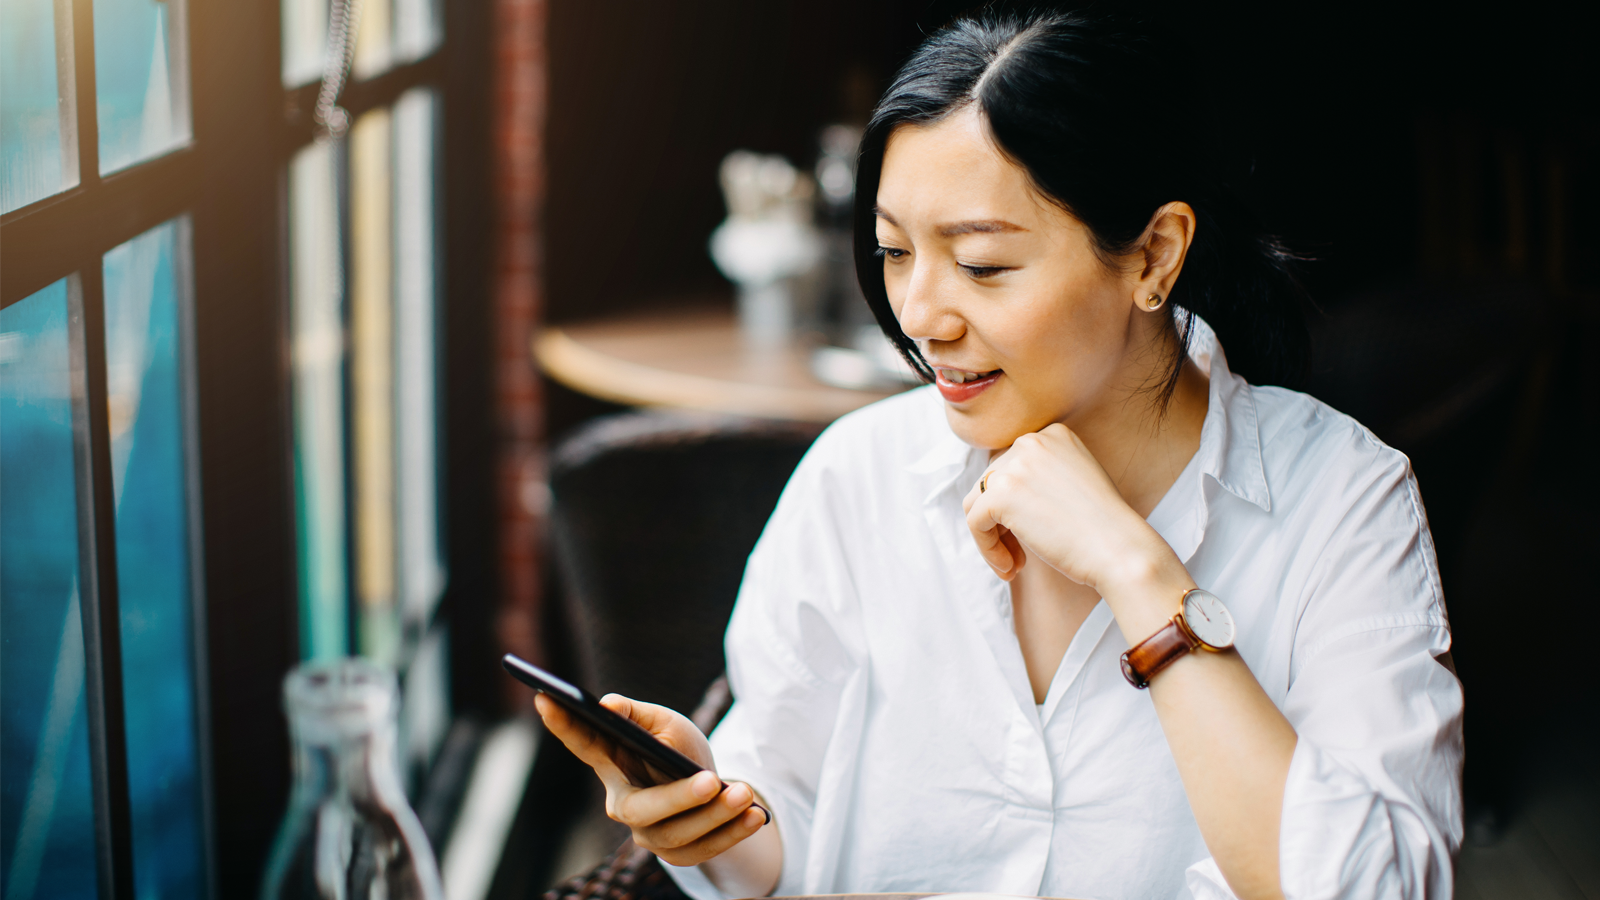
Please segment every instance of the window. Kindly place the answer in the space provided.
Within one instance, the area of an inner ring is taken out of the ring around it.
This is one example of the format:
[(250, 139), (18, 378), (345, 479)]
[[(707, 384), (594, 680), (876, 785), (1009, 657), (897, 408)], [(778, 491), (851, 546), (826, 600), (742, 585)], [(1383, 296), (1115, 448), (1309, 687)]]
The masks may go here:
[(136, 891), (143, 896), (203, 895), (208, 883), (199, 673), (202, 667), (193, 529), (191, 324), (188, 220), (181, 213), (163, 221), (128, 220), (87, 240), (52, 240), (52, 259), (41, 265), (19, 261), (9, 250), (51, 229), (47, 205), (92, 207), (105, 191), (101, 175), (185, 149), (189, 141), (186, 51), (182, 1), (101, 0), (91, 8), (32, 0), (9, 0), (0, 6), (6, 54), (0, 121), (4, 121), (5, 301), (0, 311), (0, 585), (0, 627), (4, 634), (4, 760), (0, 767), (0, 822), (7, 897), (72, 897)]
[[(397, 668), (403, 682), (402, 745), (412, 774), (424, 770), (438, 749), (449, 721), (444, 624), (434, 617), (446, 581), (439, 534), (436, 304), (438, 92), (428, 54), (437, 47), (436, 13), (425, 0), (365, 1), (355, 47), (349, 134), (339, 141), (305, 139), (286, 164), (294, 461), (301, 657), (310, 660), (357, 653)], [(316, 1), (284, 0), (284, 76), (288, 104), (314, 104), (320, 67), (320, 35), (328, 10)]]
[(60, 7), (49, 0), (8, 0), (0, 5), (0, 100), (0, 160), (5, 168), (0, 184), (0, 213), (8, 212), (77, 184), (76, 119), (72, 106), (74, 97), (70, 22), (57, 22)]
[[(441, 226), (448, 183), (475, 184), (471, 170), (447, 170), (443, 121), (462, 95), (481, 90), (485, 63), (446, 69), (451, 31), (433, 0), (367, 0), (352, 80), (341, 100), (354, 124), (343, 142), (316, 143), (309, 123), (327, 18), (326, 0), (255, 0), (191, 5), (182, 0), (0, 0), (0, 632), (1, 636), (0, 891), (7, 898), (250, 896), (287, 797), (290, 759), (278, 685), (297, 659), (350, 651), (378, 656), (403, 672), (408, 760), (418, 789), (451, 719), (452, 653), (463, 618), (447, 621), (441, 397), (452, 380), (441, 296), (476, 277), (449, 275)], [(486, 13), (451, 12), (481, 43)], [(471, 224), (452, 236), (450, 247), (484, 243)], [(450, 220), (475, 220), (468, 202)]]
[(76, 517), (72, 393), (68, 324), (68, 284), (65, 279), (0, 310), (0, 548), (0, 630), (7, 642), (0, 660), (0, 699), (4, 712), (4, 759), (0, 774), (0, 825), (5, 836), (5, 896), (93, 896), (97, 872), (73, 851), (94, 844), (94, 813), (90, 779), (89, 742), (83, 699), (86, 664), (78, 582), (79, 548)]

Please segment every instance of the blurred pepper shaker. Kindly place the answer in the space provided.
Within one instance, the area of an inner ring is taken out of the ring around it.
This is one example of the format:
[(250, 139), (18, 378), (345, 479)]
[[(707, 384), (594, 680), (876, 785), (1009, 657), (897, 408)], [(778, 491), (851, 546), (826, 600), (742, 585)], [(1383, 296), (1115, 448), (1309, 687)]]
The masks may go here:
[(396, 754), (398, 692), (394, 674), (362, 659), (299, 665), (284, 681), (284, 700), (293, 739), (295, 781), (289, 808), (278, 834), (261, 889), (261, 900), (444, 900), (435, 855), (403, 791)]

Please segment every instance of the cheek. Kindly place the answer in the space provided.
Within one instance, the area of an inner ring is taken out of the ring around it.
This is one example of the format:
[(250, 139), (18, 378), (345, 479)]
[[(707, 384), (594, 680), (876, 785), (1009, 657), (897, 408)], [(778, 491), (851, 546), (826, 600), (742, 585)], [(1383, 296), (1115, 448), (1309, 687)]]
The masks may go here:
[(895, 316), (899, 319), (906, 294), (908, 276), (903, 270), (906, 266), (893, 266), (885, 262), (882, 266), (883, 279), (888, 302)]
[(1070, 296), (1030, 298), (1014, 305), (1003, 315), (992, 315), (984, 332), (988, 343), (1011, 362), (1008, 371), (1015, 367), (1019, 374), (1060, 369), (1081, 356), (1094, 343), (1093, 333), (1099, 330), (1095, 325), (1093, 311)]
[(1060, 413), (1059, 406), (1076, 406), (1101, 389), (1119, 365), (1126, 338), (1127, 315), (1117, 316), (1121, 304), (1087, 284), (1078, 290), (1067, 290), (1020, 305), (1015, 314), (992, 322), (989, 339), (995, 350), (1006, 358), (1005, 367), (1014, 376), (1019, 398), (1031, 406), (1042, 406), (1035, 413), (1054, 417)]

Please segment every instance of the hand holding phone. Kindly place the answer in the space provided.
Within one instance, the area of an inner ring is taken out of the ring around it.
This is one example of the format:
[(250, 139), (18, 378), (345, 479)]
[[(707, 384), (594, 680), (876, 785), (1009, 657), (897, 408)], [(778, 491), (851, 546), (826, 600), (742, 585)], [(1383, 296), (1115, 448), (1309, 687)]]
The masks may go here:
[[(707, 769), (676, 749), (663, 742), (632, 720), (609, 709), (590, 693), (508, 652), (501, 663), (513, 677), (544, 694), (610, 744), (608, 755), (633, 788), (647, 788), (690, 778)], [(770, 822), (770, 813), (758, 804), (750, 804)], [(729, 786), (725, 783), (720, 783), (723, 791)]]

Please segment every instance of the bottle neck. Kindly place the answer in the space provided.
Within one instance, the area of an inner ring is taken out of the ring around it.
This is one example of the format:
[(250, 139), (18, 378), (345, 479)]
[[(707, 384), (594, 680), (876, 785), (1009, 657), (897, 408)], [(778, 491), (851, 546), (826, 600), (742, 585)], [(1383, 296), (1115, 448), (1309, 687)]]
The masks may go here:
[(391, 724), (381, 723), (365, 731), (336, 735), (317, 729), (308, 730), (322, 732), (312, 735), (305, 733), (308, 729), (296, 729), (295, 738), (295, 802), (299, 804), (317, 804), (330, 799), (341, 798), (358, 807), (392, 808), (406, 803), (397, 760), (395, 727)]

